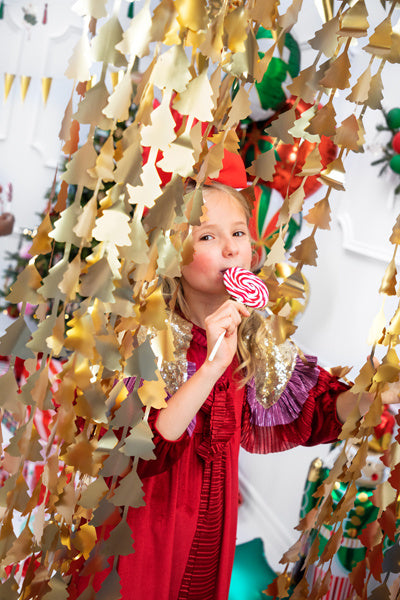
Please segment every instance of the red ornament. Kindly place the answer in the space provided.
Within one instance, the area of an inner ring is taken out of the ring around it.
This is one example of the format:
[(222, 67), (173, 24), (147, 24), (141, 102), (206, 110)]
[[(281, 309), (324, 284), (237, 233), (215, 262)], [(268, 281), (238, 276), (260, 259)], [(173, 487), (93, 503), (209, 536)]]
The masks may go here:
[[(298, 175), (301, 171), (308, 156), (317, 145), (301, 138), (294, 138), (294, 144), (286, 144), (279, 142), (275, 148), (280, 160), (275, 164), (275, 173), (272, 181), (264, 182), (266, 185), (275, 189), (285, 198), (287, 195), (291, 195), (302, 183), (303, 177)], [(337, 147), (330, 138), (322, 135), (319, 145), (319, 150), (321, 158), (322, 170), (331, 162), (336, 158), (338, 151)], [(316, 192), (322, 184), (318, 179), (318, 174), (314, 176), (308, 176), (304, 184), (305, 198)], [(285, 110), (289, 110), (294, 104), (296, 98), (292, 97), (286, 101), (284, 108), (277, 113), (269, 120), (264, 123), (263, 128), (267, 127)], [(300, 100), (295, 109), (297, 118), (299, 118), (303, 112), (312, 106)], [(272, 144), (274, 139), (267, 136), (263, 136), (263, 143), (269, 140)], [(248, 145), (245, 150), (248, 152)]]
[(400, 132), (397, 132), (394, 136), (392, 140), (392, 147), (395, 152), (399, 154), (400, 154)]
[[(240, 152), (244, 161), (246, 168), (250, 167), (253, 161), (257, 159), (261, 154), (266, 152), (272, 148), (271, 139), (265, 132), (265, 122), (261, 121), (253, 121), (245, 125), (246, 126), (245, 130), (239, 128), (237, 132), (238, 136), (242, 138)], [(249, 179), (254, 179), (250, 176), (248, 176)]]
[(7, 308), (7, 313), (9, 317), (14, 318), (18, 318), (20, 314), (20, 312), (18, 308), (18, 306), (13, 304), (14, 305), (8, 305)]

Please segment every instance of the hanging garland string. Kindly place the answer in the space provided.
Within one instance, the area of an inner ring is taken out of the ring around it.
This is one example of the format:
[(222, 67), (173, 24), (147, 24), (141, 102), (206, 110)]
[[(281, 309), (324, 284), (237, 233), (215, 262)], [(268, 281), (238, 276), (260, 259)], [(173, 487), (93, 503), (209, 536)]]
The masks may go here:
[[(388, 111), (389, 112), (382, 111), (387, 125), (377, 125), (377, 130), (380, 132), (385, 131), (390, 134), (389, 140), (387, 142), (381, 149), (384, 155), (370, 163), (375, 166), (377, 165), (381, 165), (379, 176), (382, 176), (389, 167), (395, 175), (400, 175), (400, 107), (395, 107)], [(399, 195), (400, 191), (400, 179), (395, 188), (394, 193)]]

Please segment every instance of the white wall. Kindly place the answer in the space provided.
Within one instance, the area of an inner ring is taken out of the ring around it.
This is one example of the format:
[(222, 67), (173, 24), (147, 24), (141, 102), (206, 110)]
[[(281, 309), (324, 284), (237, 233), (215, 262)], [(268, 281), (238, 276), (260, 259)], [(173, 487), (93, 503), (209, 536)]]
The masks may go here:
[[(318, 266), (304, 269), (311, 291), (309, 304), (299, 323), (296, 341), (307, 352), (319, 356), (322, 366), (353, 365), (352, 377), (356, 375), (369, 350), (366, 339), (373, 318), (380, 308), (379, 284), (393, 249), (388, 239), (400, 206), (400, 199), (393, 198), (394, 177), (378, 178), (378, 168), (371, 166), (374, 146), (386, 140), (384, 134), (376, 135), (375, 124), (383, 121), (382, 113), (369, 111), (365, 116), (366, 145), (365, 154), (351, 154), (346, 160), (346, 191), (331, 193), (332, 231), (318, 231)], [(38, 224), (37, 213), (44, 209), (46, 191), (50, 188), (59, 158), (61, 145), (58, 137), (62, 116), (74, 84), (63, 77), (69, 56), (82, 30), (82, 22), (71, 10), (71, 0), (55, 0), (48, 2), (48, 24), (25, 27), (21, 10), (28, 4), (21, 0), (6, 4), (5, 20), (0, 22), (0, 73), (31, 74), (32, 80), (24, 103), (20, 100), (19, 80), (15, 81), (7, 101), (3, 102), (3, 76), (0, 81), (0, 184), (5, 187), (9, 181), (15, 186), (12, 210), (16, 218), (14, 234), (0, 239), (0, 272), (5, 268), (4, 250), (17, 248), (19, 231), (26, 227), (33, 228)], [(278, 455), (258, 456), (241, 455), (240, 473), (244, 505), (240, 508), (238, 542), (262, 535), (264, 540), (267, 557), (276, 568), (281, 554), (296, 537), (293, 528), (297, 522), (301, 495), (309, 464), (314, 457), (326, 452), (327, 447), (295, 449)], [(296, 38), (302, 45), (302, 65), (306, 67), (313, 59), (313, 52), (305, 49), (304, 44), (322, 24), (314, 3), (306, 0), (307, 13), (295, 31)], [(398, 93), (399, 66), (386, 65), (383, 73), (386, 110), (400, 104)], [(54, 77), (47, 105), (42, 102), (40, 80), (43, 75)], [(357, 76), (366, 59), (358, 47), (352, 47), (353, 65), (357, 65)], [(338, 122), (349, 115), (354, 106), (343, 100), (339, 105)], [(375, 19), (384, 14), (379, 2), (369, 2), (373, 7)], [(0, 332), (11, 322), (0, 314)], [(121, 4), (121, 18), (126, 17), (127, 1)], [(322, 195), (318, 193), (310, 199), (311, 204)], [(36, 10), (40, 21), (42, 6)], [(395, 20), (399, 18), (399, 9), (395, 9)], [(388, 304), (387, 314), (390, 319), (391, 310)]]

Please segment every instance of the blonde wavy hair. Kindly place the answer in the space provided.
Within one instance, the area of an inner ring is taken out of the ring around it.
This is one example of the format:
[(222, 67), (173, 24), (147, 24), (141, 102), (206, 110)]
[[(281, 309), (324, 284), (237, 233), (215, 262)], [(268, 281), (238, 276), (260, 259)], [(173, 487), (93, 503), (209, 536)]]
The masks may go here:
[[(265, 317), (254, 309), (249, 317), (243, 318), (238, 330), (238, 343), (237, 354), (239, 365), (235, 373), (240, 373), (240, 386), (243, 386), (255, 375), (257, 367), (257, 359), (259, 355), (259, 349), (267, 335), (267, 329)], [(164, 298), (171, 311), (178, 309), (186, 319), (190, 320), (190, 309), (185, 299), (180, 277), (170, 278), (166, 277), (163, 281), (162, 289)], [(216, 189), (220, 190), (233, 197), (238, 201), (244, 210), (248, 225), (251, 214), (251, 208), (245, 196), (237, 190), (221, 183), (217, 182), (211, 184), (202, 186), (203, 193)], [(194, 188), (194, 185), (190, 183), (185, 190), (189, 191)]]

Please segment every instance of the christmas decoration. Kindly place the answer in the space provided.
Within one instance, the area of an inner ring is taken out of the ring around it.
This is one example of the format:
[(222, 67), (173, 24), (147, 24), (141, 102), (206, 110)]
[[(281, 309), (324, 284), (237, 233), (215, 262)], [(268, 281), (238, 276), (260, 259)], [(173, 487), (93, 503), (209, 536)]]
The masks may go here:
[[(251, 114), (241, 122), (241, 129), (244, 130), (240, 136), (241, 140), (242, 152), (245, 156), (246, 164), (250, 165), (256, 157), (254, 151), (253, 144), (257, 145), (257, 155), (266, 151), (270, 146), (270, 142), (264, 131), (266, 121), (283, 106), (290, 94), (285, 87), (300, 73), (300, 50), (298, 44), (290, 33), (286, 33), (283, 37), (284, 42), (274, 39), (274, 32), (263, 27), (259, 27), (256, 34), (260, 49), (259, 54), (260, 59), (267, 60), (267, 69), (261, 80), (255, 82), (254, 88), (250, 90), (249, 98), (251, 105)], [(234, 97), (238, 89), (234, 84), (233, 91)], [(265, 44), (268, 48), (262, 48)], [(246, 133), (246, 139), (242, 136)], [(248, 149), (250, 153), (246, 156)], [(267, 138), (268, 142), (264, 143)]]
[(15, 75), (7, 73), (5, 73), (4, 76), (4, 100), (7, 100), (10, 91), (15, 78)]
[(15, 219), (13, 214), (5, 212), (0, 214), (0, 236), (4, 236), (8, 235), (12, 233)]
[(394, 173), (399, 174), (400, 174), (400, 154), (393, 155), (389, 162), (390, 167)]
[(23, 7), (22, 8), (24, 21), (31, 26), (35, 26), (36, 25), (38, 21), (37, 16), (32, 4), (27, 5), (29, 6)]
[(386, 115), (386, 120), (387, 124), (390, 129), (391, 130), (395, 130), (400, 128), (400, 108), (394, 108), (390, 110), (389, 110), (387, 114)]
[(260, 50), (262, 50), (264, 41), (270, 42), (268, 50), (258, 52), (260, 59), (270, 55), (271, 48), (274, 54), (270, 59), (267, 69), (261, 80), (255, 82), (255, 89), (260, 108), (257, 105), (253, 99), (252, 106), (252, 120), (258, 120), (258, 115), (262, 114), (260, 110), (265, 111), (271, 110), (276, 111), (285, 101), (288, 95), (284, 85), (288, 85), (299, 74), (300, 68), (300, 49), (294, 37), (289, 33), (285, 33), (283, 37), (283, 43), (279, 40), (274, 38), (274, 32), (263, 27), (259, 27), (256, 36)]
[(41, 81), (42, 85), (42, 93), (43, 103), (46, 105), (48, 98), (52, 82), (52, 78), (50, 77), (43, 77)]
[(241, 148), (240, 152), (245, 163), (246, 167), (250, 167), (253, 161), (272, 148), (271, 138), (266, 134), (266, 127), (267, 121), (253, 121), (249, 120), (241, 124), (238, 130), (238, 134), (241, 141)]
[[(380, 424), (375, 427), (374, 435), (367, 441), (363, 442), (366, 459), (365, 465), (360, 467), (352, 492), (353, 501), (339, 528), (332, 523), (319, 523), (319, 529), (311, 532), (307, 538), (303, 540), (303, 558), (294, 569), (293, 581), (297, 580), (305, 558), (313, 546), (318, 548), (318, 555), (321, 559), (320, 563), (313, 566), (307, 573), (309, 589), (325, 580), (327, 587), (324, 599), (344, 600), (357, 591), (354, 586), (353, 574), (360, 563), (364, 560), (368, 553), (367, 537), (379, 515), (379, 510), (374, 501), (374, 491), (388, 479), (389, 469), (385, 465), (384, 454), (392, 442), (395, 418), (386, 407), (382, 415)], [(357, 471), (355, 458), (359, 450), (360, 441), (355, 439), (333, 445), (330, 453), (324, 460), (316, 459), (311, 464), (302, 500), (300, 515), (302, 520), (319, 503), (317, 489), (327, 480), (335, 462), (339, 456), (348, 461), (346, 466)], [(343, 511), (344, 497), (349, 488), (349, 482), (335, 481), (329, 498), (333, 512)], [(384, 539), (381, 551), (385, 552), (395, 541), (394, 535)], [(341, 534), (334, 553), (328, 554), (329, 544)], [(393, 507), (393, 534), (394, 532), (394, 520), (398, 521), (397, 508)], [(376, 571), (371, 565), (371, 575)]]
[(21, 75), (20, 80), (20, 90), (21, 98), (22, 102), (24, 102), (31, 82), (31, 76)]
[[(254, 186), (254, 194), (255, 200), (249, 224), (249, 228), (253, 244), (252, 269), (257, 272), (262, 268), (265, 262), (272, 245), (278, 236), (279, 232), (278, 222), (280, 210), (282, 206), (282, 198), (280, 194), (264, 184), (260, 183)], [(294, 239), (301, 229), (302, 221), (302, 215), (300, 213), (290, 218), (285, 236), (284, 248), (288, 251), (291, 247)]]
[[(49, 95), (53, 79), (52, 77), (42, 77), (41, 80), (42, 94), (43, 104), (46, 106)], [(24, 102), (29, 88), (32, 80), (32, 76), (22, 75), (20, 77), (20, 88), (21, 100)], [(15, 79), (15, 75), (7, 72), (4, 76), (4, 100), (6, 101), (8, 97)]]
[[(397, 175), (400, 175), (400, 108), (395, 107), (387, 112), (383, 110), (382, 111), (387, 125), (378, 124), (376, 129), (380, 132), (385, 131), (389, 132), (390, 137), (386, 144), (382, 148), (383, 156), (375, 160), (370, 164), (375, 165), (382, 165), (379, 172), (379, 176), (383, 175), (388, 167)], [(400, 194), (400, 182), (395, 186), (394, 194)]]
[(394, 151), (398, 154), (400, 154), (400, 132), (398, 132), (393, 136), (392, 143), (392, 147)]
[(0, 236), (3, 236), (11, 234), (13, 230), (15, 219), (14, 215), (11, 212), (12, 192), (13, 188), (10, 182), (7, 187), (7, 197), (5, 202), (2, 195), (3, 190), (1, 185), (0, 188)]
[[(322, 184), (318, 177), (320, 173), (337, 155), (338, 149), (331, 139), (322, 134), (318, 143), (304, 139), (293, 137), (293, 143), (286, 143), (279, 141), (274, 147), (276, 159), (275, 170), (271, 181), (263, 181), (268, 185), (277, 190), (285, 199), (302, 186), (304, 191), (304, 197), (307, 198), (320, 188)], [(286, 101), (283, 107), (270, 119), (264, 122), (250, 123), (243, 136), (244, 125), (242, 124), (242, 138), (241, 153), (247, 168), (261, 155), (273, 147), (273, 138), (267, 133), (276, 120), (287, 112), (294, 108), (295, 120), (300, 121), (302, 115), (314, 106), (301, 101), (299, 102), (293, 97)], [(300, 175), (307, 159), (317, 146), (320, 159), (320, 170), (304, 179), (304, 174)]]
[[(32, 257), (29, 250), (32, 245), (33, 239), (38, 233), (37, 229), (25, 228), (21, 231), (17, 251), (6, 251), (7, 267), (3, 273), (4, 289), (0, 289), (0, 298), (4, 299), (0, 306), (0, 310), (12, 318), (17, 318), (20, 314), (21, 305), (12, 303), (5, 300), (9, 293), (9, 289), (13, 287), (19, 276), (28, 264)], [(48, 190), (46, 197), (46, 210), (38, 215), (38, 221), (48, 219), (47, 228), (52, 226), (59, 217), (60, 205), (60, 199), (66, 207), (71, 206), (75, 198), (76, 192), (76, 186), (65, 186), (55, 181), (52, 188)], [(48, 246), (48, 253), (43, 252), (36, 257), (35, 267), (41, 277), (45, 277), (53, 266), (62, 258), (65, 250), (65, 243), (55, 242), (52, 247)], [(124, 122), (119, 123), (114, 135), (114, 143), (117, 144), (126, 128), (132, 123), (137, 106), (131, 105), (129, 112), (129, 118)], [(105, 133), (102, 129), (98, 128), (94, 131), (93, 142), (96, 151), (100, 153), (103, 145), (107, 139)], [(78, 309), (80, 298), (79, 296), (65, 307), (65, 316), (72, 316), (73, 311)], [(88, 203), (94, 191), (83, 187), (80, 201), (83, 208)], [(12, 196), (12, 185), (8, 184), (7, 204), (10, 208)], [(81, 255), (85, 257), (90, 253), (89, 248), (84, 248)], [(71, 251), (71, 257), (76, 257), (77, 249), (73, 247)], [(99, 193), (100, 199), (105, 196), (105, 191)], [(3, 210), (3, 202), (0, 195), (0, 205)], [(104, 191), (110, 186), (105, 184)], [(0, 233), (1, 231), (1, 215), (0, 217)], [(48, 306), (52, 306), (51, 300)], [(47, 91), (46, 86), (43, 93)]]
[(263, 543), (259, 537), (247, 542), (236, 546), (229, 596), (229, 600), (267, 600), (269, 597), (263, 592), (276, 576), (276, 574), (269, 565), (265, 557)]

